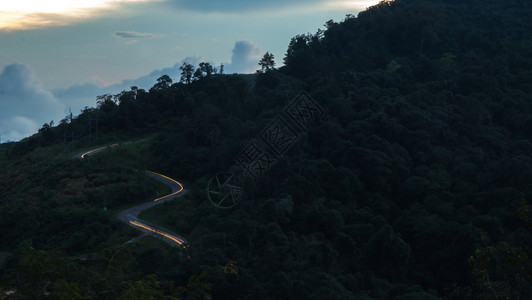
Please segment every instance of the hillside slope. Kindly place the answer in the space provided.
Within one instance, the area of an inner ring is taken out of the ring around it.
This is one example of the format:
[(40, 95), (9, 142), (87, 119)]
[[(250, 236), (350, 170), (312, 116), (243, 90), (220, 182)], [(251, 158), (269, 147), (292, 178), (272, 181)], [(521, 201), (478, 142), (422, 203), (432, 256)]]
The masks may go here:
[[(292, 38), (282, 68), (255, 75), (255, 82), (250, 84), (250, 76), (209, 74), (185, 84), (163, 77), (148, 91), (134, 88), (116, 95), (104, 95), (97, 98), (97, 105), (54, 127), (44, 126), (39, 134), (11, 146), (4, 159), (11, 171), (2, 173), (0, 184), (10, 191), (14, 176), (29, 168), (33, 158), (44, 146), (64, 143), (62, 131), (78, 132), (77, 146), (93, 143), (149, 134), (156, 136), (139, 151), (109, 152), (133, 165), (142, 164), (188, 182), (190, 191), (182, 201), (168, 203), (145, 212), (143, 217), (189, 237), (188, 259), (169, 258), (162, 250), (153, 250), (152, 264), (136, 266), (147, 274), (153, 273), (166, 282), (174, 281), (184, 286), (194, 277), (203, 292), (217, 299), (484, 299), (530, 297), (532, 277), (532, 221), (528, 213), (532, 191), (532, 38), (529, 22), (532, 18), (532, 3), (521, 1), (388, 0), (340, 22), (327, 21), (325, 30)], [(304, 89), (323, 111), (321, 118), (298, 132), (293, 144), (266, 169), (255, 183), (246, 187), (246, 197), (230, 209), (218, 209), (206, 198), (210, 179), (218, 173), (234, 169), (239, 157), (277, 120), (286, 118), (285, 108)], [(37, 195), (52, 183), (40, 180), (33, 193), (23, 193), (29, 202), (41, 203)], [(89, 139), (87, 125), (93, 116), (99, 116), (98, 133)], [(102, 166), (77, 166), (89, 176)], [(46, 198), (57, 202), (61, 194), (50, 192)], [(2, 209), (4, 216), (21, 208)], [(2, 246), (10, 250), (15, 246), (4, 241)]]

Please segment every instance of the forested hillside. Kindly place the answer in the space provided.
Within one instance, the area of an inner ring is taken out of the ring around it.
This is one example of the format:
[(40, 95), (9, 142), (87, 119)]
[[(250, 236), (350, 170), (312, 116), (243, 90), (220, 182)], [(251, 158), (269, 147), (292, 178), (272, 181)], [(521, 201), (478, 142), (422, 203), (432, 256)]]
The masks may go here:
[[(119, 94), (98, 96), (95, 108), (87, 108), (77, 116), (68, 116), (56, 126), (47, 124), (34, 136), (0, 149), (0, 267), (0, 287), (43, 298), (76, 295), (111, 299), (141, 293), (187, 299), (522, 299), (532, 297), (532, 218), (529, 214), (532, 183), (532, 3), (525, 1), (387, 0), (341, 22), (328, 21), (317, 33), (299, 35), (289, 41), (283, 67), (276, 69), (269, 63), (254, 75), (223, 74), (205, 62), (197, 68), (184, 64), (180, 83), (164, 75), (148, 91), (134, 87)], [(235, 166), (235, 158), (274, 121), (302, 90), (323, 110), (323, 115), (298, 134), (296, 141), (254, 184), (246, 186), (246, 196), (230, 209), (219, 209), (206, 197), (210, 178)], [(150, 198), (163, 188), (131, 169), (154, 169), (182, 181), (190, 192), (182, 198), (162, 204), (140, 215), (143, 219), (160, 224), (186, 237), (191, 243), (187, 249), (172, 248), (150, 238), (123, 245), (136, 233), (113, 216), (119, 208)], [(71, 154), (97, 145), (144, 138), (143, 142), (113, 149), (86, 162), (71, 160)], [(53, 272), (42, 261), (60, 265)], [(119, 263), (110, 263), (115, 252)]]

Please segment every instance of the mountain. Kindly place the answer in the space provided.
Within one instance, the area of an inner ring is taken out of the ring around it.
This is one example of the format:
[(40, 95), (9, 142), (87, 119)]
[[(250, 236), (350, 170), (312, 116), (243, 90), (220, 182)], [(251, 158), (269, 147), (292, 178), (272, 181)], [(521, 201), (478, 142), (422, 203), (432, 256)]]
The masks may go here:
[[(117, 296), (135, 289), (182, 298), (251, 299), (514, 299), (532, 296), (532, 221), (529, 212), (532, 189), (532, 101), (531, 96), (532, 39), (529, 22), (532, 16), (532, 3), (523, 1), (385, 0), (356, 16), (349, 15), (341, 22), (327, 21), (324, 30), (292, 38), (281, 68), (247, 76), (212, 73), (205, 63), (189, 81), (174, 83), (169, 76), (161, 76), (150, 90), (134, 88), (119, 94), (98, 96), (96, 107), (65, 119), (56, 126), (46, 125), (36, 135), (9, 146), (1, 157), (0, 249), (8, 257), (3, 267), (5, 287), (32, 285), (63, 292), (68, 286), (83, 287), (78, 293), (94, 293), (102, 283)], [(191, 242), (187, 249), (176, 249), (149, 238), (123, 245), (136, 233), (117, 221), (112, 212), (158, 193), (159, 187), (131, 169), (153, 169), (183, 182), (190, 192), (178, 201), (167, 202), (138, 216), (174, 231)], [(141, 143), (112, 149), (86, 162), (70, 160), (71, 153), (114, 142), (145, 138)], [(211, 201), (220, 178), (232, 180), (227, 192), (233, 202)], [(68, 266), (51, 275), (37, 260)], [(101, 264), (116, 252), (120, 264)], [(97, 275), (98, 280), (85, 282), (86, 271)]]

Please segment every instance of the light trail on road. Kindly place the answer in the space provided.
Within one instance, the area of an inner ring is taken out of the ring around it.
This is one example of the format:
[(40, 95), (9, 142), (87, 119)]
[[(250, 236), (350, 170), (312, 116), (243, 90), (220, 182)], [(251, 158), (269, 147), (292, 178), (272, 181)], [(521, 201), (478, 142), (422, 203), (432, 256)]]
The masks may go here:
[[(133, 220), (129, 217), (123, 218), (119, 217), (122, 221), (127, 222), (131, 225), (147, 230), (163, 237), (165, 237), (183, 247), (187, 247), (185, 245), (186, 241), (179, 237), (168, 233), (145, 224), (136, 220)], [(152, 174), (157, 176), (156, 180), (162, 182), (170, 187), (172, 191), (178, 188), (178, 190), (168, 195), (154, 199), (153, 202), (157, 202), (158, 201), (175, 195), (183, 191), (184, 189), (183, 185), (177, 181), (169, 177), (149, 170), (145, 170), (146, 173)], [(77, 154), (76, 157), (83, 159), (87, 156), (119, 145), (118, 142), (114, 144), (105, 146), (94, 149), (81, 154)], [(142, 211), (148, 209), (145, 207), (139, 211), (135, 212), (135, 217)], [(163, 178), (171, 182), (164, 182)], [(151, 204), (150, 207), (154, 205), (156, 204)]]
[(82, 154), (81, 157), (83, 160), (87, 154), (88, 155), (89, 155), (93, 153), (101, 150), (105, 148), (118, 146), (117, 142), (116, 144), (112, 144), (112, 145), (105, 146), (91, 150)]
[(175, 195), (179, 193), (183, 190), (183, 185), (177, 181), (171, 178), (161, 174), (147, 170), (144, 170), (147, 172), (156, 175), (160, 176), (169, 180), (175, 183), (180, 186), (180, 189), (177, 191), (168, 195), (152, 200), (155, 202), (162, 199)]
[(159, 230), (151, 227), (140, 222), (134, 220), (130, 220), (129, 223), (135, 226), (137, 226), (143, 228), (152, 232), (168, 238), (174, 241), (180, 245), (182, 246), (183, 245), (185, 241), (175, 236)]

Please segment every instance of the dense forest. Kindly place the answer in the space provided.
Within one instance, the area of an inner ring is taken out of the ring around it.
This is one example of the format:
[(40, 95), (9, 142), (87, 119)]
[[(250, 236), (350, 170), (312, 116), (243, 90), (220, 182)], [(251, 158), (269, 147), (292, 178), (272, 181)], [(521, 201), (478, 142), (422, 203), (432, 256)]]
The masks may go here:
[[(78, 116), (68, 115), (58, 124), (45, 124), (33, 137), (0, 146), (0, 298), (73, 299), (498, 299), (523, 299), (532, 297), (532, 217), (529, 213), (532, 193), (532, 2), (512, 0), (398, 0), (381, 2), (356, 15), (348, 15), (341, 22), (327, 21), (324, 29), (291, 38), (281, 67), (276, 68), (273, 55), (266, 53), (253, 75), (226, 74), (205, 62), (196, 67), (184, 63), (180, 80), (162, 75), (149, 91), (135, 87), (117, 94), (97, 96), (95, 108), (85, 108)], [(245, 194), (236, 205), (222, 210), (207, 198), (211, 176), (235, 168), (235, 159), (277, 119), (286, 117), (286, 109), (303, 90), (323, 113), (297, 134), (290, 148), (277, 157), (255, 181), (245, 186)], [(191, 244), (181, 250), (149, 236), (133, 243), (125, 243), (139, 233), (116, 219), (118, 210), (165, 192), (165, 187), (132, 169), (153, 169), (183, 182), (189, 193), (144, 212), (139, 217), (185, 236)], [(106, 144), (132, 140), (138, 143), (116, 147), (85, 161), (72, 159), (72, 154)]]

